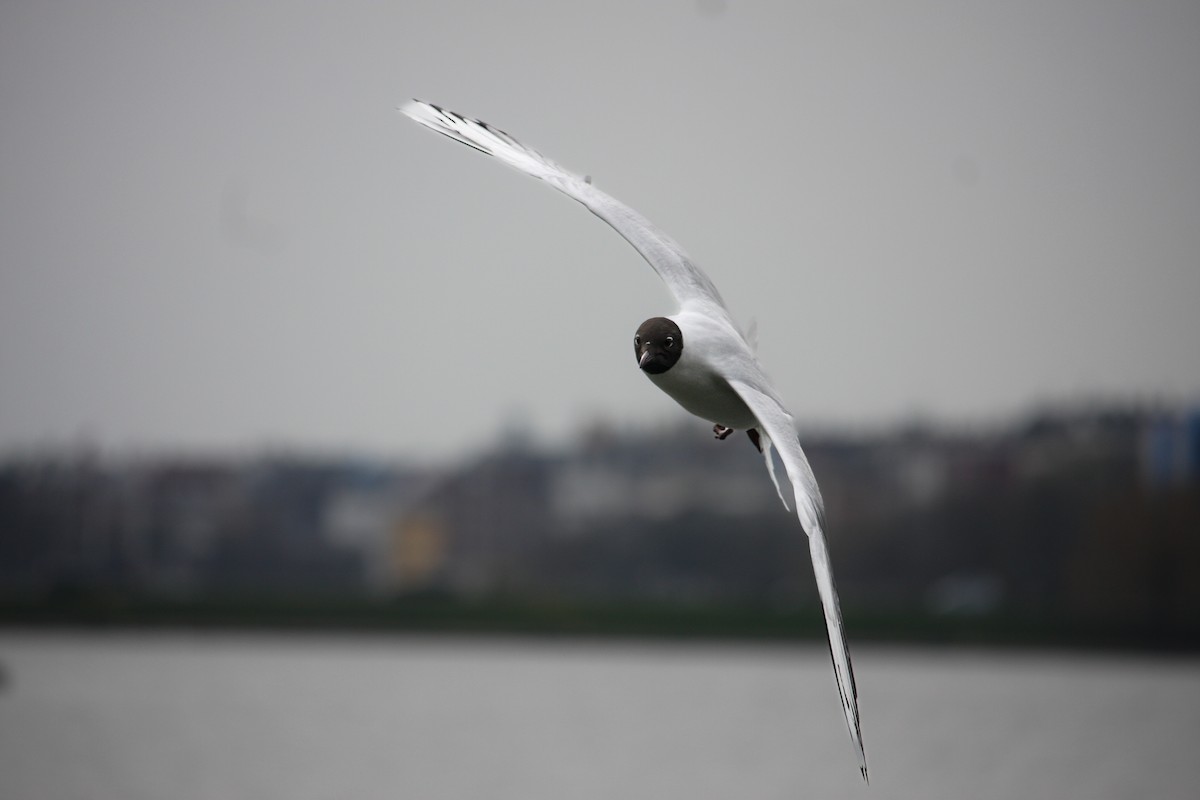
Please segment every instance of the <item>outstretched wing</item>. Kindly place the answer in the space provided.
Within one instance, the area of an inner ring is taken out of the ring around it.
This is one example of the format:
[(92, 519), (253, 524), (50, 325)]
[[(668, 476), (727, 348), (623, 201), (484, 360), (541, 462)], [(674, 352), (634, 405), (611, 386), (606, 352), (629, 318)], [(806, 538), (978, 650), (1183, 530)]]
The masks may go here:
[(489, 155), (527, 174), (540, 179), (582, 204), (611, 226), (641, 254), (662, 279), (681, 307), (704, 307), (710, 314), (715, 312), (728, 316), (728, 311), (718, 291), (706, 274), (690, 260), (680, 245), (658, 229), (639, 213), (592, 185), (590, 179), (571, 173), (534, 150), (525, 146), (506, 133), (481, 121), (469, 118), (430, 103), (414, 100), (401, 107), (400, 111), (424, 126)]
[[(812, 564), (824, 613), (834, 672), (847, 725), (858, 756), (863, 777), (867, 779), (867, 768), (857, 702), (857, 693), (824, 531), (823, 502), (813, 473), (797, 437), (791, 417), (776, 397), (740, 379), (730, 379), (729, 383), (754, 414), (766, 436), (778, 451), (793, 487), (798, 516), (809, 541)], [(769, 446), (763, 450), (769, 455)]]

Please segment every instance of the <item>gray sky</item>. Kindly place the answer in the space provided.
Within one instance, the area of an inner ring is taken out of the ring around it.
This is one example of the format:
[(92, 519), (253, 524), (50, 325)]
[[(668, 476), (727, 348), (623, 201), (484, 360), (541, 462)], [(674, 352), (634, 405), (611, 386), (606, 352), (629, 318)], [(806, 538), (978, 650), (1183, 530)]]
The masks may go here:
[(989, 422), (1043, 403), (1093, 397), (1192, 402), (1200, 397), (1200, 4), (1193, 2), (828, 3), (610, 0), (604, 3), (13, 2), (0, 4), (0, 451), (86, 439), (116, 449), (296, 447), (449, 458), (487, 446), (504, 426), (523, 421), (544, 441), (557, 442), (597, 416), (643, 428), (684, 415), (636, 371), (629, 337), (644, 318), (674, 310), (663, 286), (632, 249), (581, 205), (399, 116), (396, 105), (414, 95), (493, 122), (637, 208), (684, 245), (714, 279), (739, 319), (758, 318), (762, 358), (799, 421), (870, 426), (913, 417)]

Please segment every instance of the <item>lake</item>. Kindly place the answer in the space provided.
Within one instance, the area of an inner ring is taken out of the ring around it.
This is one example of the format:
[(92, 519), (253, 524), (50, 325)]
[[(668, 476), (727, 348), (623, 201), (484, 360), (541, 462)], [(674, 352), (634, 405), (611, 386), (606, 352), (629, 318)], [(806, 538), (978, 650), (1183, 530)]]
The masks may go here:
[(779, 646), (325, 635), (8, 633), (0, 631), (0, 797), (13, 800), (383, 799), (734, 798), (1196, 798), (1200, 784), (1200, 660), (1138, 656), (856, 646), (854, 652), (872, 784), (863, 786), (847, 739), (825, 644)]

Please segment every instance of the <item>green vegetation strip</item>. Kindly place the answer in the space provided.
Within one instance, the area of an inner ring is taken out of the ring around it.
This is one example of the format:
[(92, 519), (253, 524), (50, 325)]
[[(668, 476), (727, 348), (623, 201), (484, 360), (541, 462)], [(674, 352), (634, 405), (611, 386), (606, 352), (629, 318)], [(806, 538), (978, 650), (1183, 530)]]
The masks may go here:
[[(38, 598), (0, 597), (0, 626), (23, 627), (123, 628), (303, 631), (411, 632), (453, 634), (632, 637), (764, 641), (821, 641), (824, 637), (823, 621), (818, 608), (786, 609), (731, 605), (699, 605), (513, 597), (464, 599), (436, 594), (377, 600), (331, 596), (270, 596), (234, 595), (175, 600), (104, 592), (85, 592)], [(1180, 651), (1200, 651), (1200, 626), (1161, 628), (1083, 624), (1078, 621), (1004, 614), (965, 617), (913, 614), (857, 614), (847, 610), (846, 625), (854, 643), (873, 641), (1026, 646), (1123, 648)]]

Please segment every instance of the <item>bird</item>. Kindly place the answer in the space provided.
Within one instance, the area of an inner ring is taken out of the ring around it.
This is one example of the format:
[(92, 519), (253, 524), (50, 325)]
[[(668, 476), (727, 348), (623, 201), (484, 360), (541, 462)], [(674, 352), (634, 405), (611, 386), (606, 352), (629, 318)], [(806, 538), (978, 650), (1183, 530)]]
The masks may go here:
[(423, 126), (492, 157), (517, 170), (542, 181), (580, 203), (624, 237), (661, 278), (679, 306), (675, 313), (646, 320), (636, 330), (633, 340), (636, 363), (649, 380), (691, 414), (713, 423), (714, 436), (723, 440), (736, 430), (745, 431), (764, 459), (768, 473), (785, 508), (789, 507), (771, 451), (777, 451), (789, 482), (800, 525), (806, 535), (825, 622), (834, 675), (845, 720), (863, 780), (869, 781), (855, 681), (826, 539), (824, 506), (817, 481), (799, 440), (792, 416), (756, 357), (756, 335), (737, 326), (719, 292), (709, 276), (694, 263), (681, 246), (635, 210), (596, 187), (590, 176), (574, 174), (495, 126), (415, 98), (400, 106), (399, 111)]

